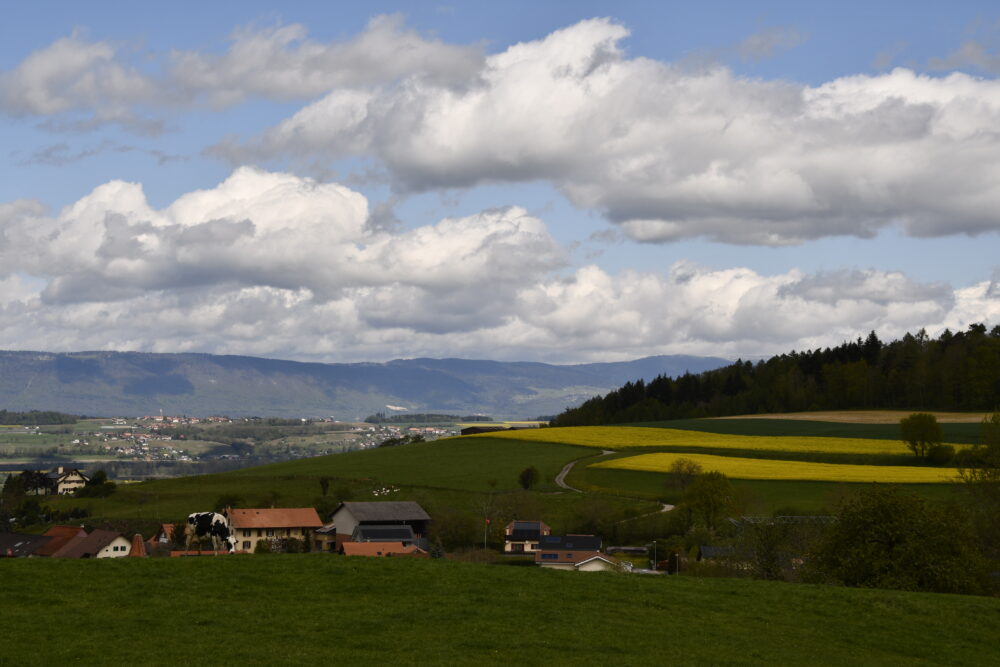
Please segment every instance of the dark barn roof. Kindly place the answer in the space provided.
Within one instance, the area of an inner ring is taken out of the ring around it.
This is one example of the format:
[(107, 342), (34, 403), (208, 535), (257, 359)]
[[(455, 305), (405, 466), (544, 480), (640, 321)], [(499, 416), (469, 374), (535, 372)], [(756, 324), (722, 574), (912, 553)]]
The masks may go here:
[(407, 525), (385, 525), (373, 526), (359, 525), (355, 530), (352, 536), (352, 541), (357, 542), (412, 542), (415, 538), (412, 527)]
[(592, 535), (571, 535), (561, 536), (549, 535), (540, 537), (539, 546), (539, 550), (575, 550), (600, 551), (602, 544), (602, 538)]
[(334, 515), (342, 509), (347, 509), (358, 522), (429, 521), (431, 518), (418, 503), (411, 501), (391, 501), (389, 502), (344, 502), (335, 510)]
[(48, 536), (4, 532), (0, 532), (0, 557), (26, 557), (33, 554), (36, 550), (49, 542), (52, 538)]
[(506, 536), (507, 541), (528, 541), (526, 540), (537, 541), (542, 537), (543, 529), (544, 524), (540, 521), (519, 521), (515, 520), (510, 527), (512, 532)]

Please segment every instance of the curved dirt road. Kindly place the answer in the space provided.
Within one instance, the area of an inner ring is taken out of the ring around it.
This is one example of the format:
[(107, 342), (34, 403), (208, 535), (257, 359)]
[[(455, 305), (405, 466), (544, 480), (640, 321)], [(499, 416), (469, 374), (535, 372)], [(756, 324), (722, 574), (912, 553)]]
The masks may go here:
[[(566, 484), (565, 479), (575, 464), (577, 462), (584, 459), (576, 459), (566, 464), (554, 480), (557, 485), (562, 488), (576, 492), (582, 493), (582, 491)], [(616, 453), (614, 450), (602, 450), (601, 454), (597, 456), (604, 456)], [(593, 458), (591, 457), (583, 457), (586, 458)]]

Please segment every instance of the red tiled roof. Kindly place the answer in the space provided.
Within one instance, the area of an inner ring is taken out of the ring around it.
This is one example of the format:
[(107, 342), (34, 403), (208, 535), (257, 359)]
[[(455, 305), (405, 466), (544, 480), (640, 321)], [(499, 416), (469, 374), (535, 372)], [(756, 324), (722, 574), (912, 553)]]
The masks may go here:
[(161, 525), (160, 530), (147, 541), (150, 544), (154, 545), (158, 543), (160, 535), (164, 535), (168, 541), (172, 541), (173, 537), (173, 533), (175, 524), (165, 523)]
[(62, 549), (54, 554), (53, 557), (60, 558), (76, 558), (95, 557), (103, 549), (120, 536), (120, 533), (106, 530), (95, 530), (84, 537), (77, 538), (71, 541)]
[(53, 538), (49, 542), (37, 550), (34, 555), (41, 556), (51, 556), (64, 547), (65, 545), (78, 536), (82, 537), (86, 537), (86, 532), (81, 526), (61, 525), (55, 525), (43, 534)]
[(145, 545), (142, 538), (141, 534), (137, 533), (133, 536), (130, 552), (129, 550), (128, 557), (148, 557)]
[(314, 508), (276, 508), (272, 509), (233, 509), (229, 511), (229, 520), (233, 528), (321, 528), (323, 524)]

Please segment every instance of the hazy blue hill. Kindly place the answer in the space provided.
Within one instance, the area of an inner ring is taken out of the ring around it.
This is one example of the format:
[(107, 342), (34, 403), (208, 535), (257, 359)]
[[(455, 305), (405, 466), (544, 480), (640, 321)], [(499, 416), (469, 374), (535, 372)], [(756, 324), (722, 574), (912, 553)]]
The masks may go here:
[(110, 352), (50, 353), (41, 352), (0, 351), (0, 408), (11, 410), (43, 409), (102, 416), (166, 413), (289, 416), (331, 416), (344, 419), (360, 418), (393, 404), (417, 412), (487, 413), (500, 418), (521, 418), (554, 413), (634, 379), (699, 372), (728, 364), (725, 359), (682, 356), (657, 356), (627, 362), (572, 365), (456, 359), (410, 359), (378, 363), (322, 364), (229, 355)]

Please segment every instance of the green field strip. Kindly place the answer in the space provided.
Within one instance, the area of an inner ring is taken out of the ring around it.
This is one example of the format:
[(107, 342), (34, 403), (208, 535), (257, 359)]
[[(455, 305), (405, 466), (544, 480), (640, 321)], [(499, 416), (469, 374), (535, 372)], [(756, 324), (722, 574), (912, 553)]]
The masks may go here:
[[(739, 435), (827, 437), (876, 439), (900, 441), (900, 428), (898, 424), (870, 424), (781, 419), (749, 418), (745, 419), (694, 419), (636, 423), (627, 425), (635, 427), (678, 429), (723, 434)], [(961, 444), (976, 444), (980, 442), (980, 423), (940, 423), (945, 442)]]

